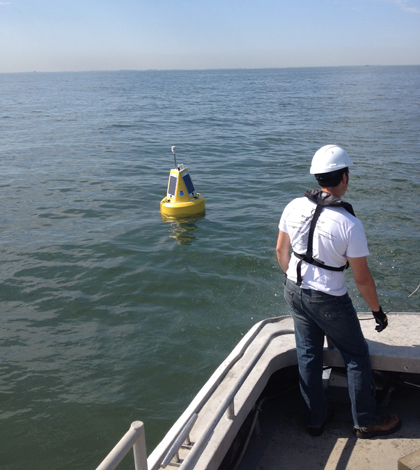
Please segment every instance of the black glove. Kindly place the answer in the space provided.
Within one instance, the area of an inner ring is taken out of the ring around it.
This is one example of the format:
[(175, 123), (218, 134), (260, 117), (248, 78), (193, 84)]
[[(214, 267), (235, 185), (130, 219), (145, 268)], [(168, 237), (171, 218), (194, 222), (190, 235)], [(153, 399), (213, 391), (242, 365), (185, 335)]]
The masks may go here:
[(386, 315), (383, 311), (381, 307), (380, 308), (378, 312), (371, 311), (374, 317), (377, 324), (376, 328), (376, 331), (380, 332), (384, 330), (388, 325), (388, 320)]

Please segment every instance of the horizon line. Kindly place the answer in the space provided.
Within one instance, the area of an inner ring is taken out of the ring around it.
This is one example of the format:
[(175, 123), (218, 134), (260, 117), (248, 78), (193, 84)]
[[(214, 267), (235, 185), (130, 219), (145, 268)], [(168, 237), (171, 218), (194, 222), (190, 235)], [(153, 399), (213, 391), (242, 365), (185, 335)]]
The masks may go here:
[(180, 72), (197, 71), (219, 71), (226, 70), (224, 71), (232, 70), (230, 71), (239, 70), (272, 70), (295, 69), (335, 68), (375, 67), (413, 67), (420, 66), (420, 64), (395, 64), (391, 65), (389, 64), (385, 65), (377, 64), (373, 65), (369, 64), (363, 65), (349, 65), (305, 66), (274, 67), (243, 67), (225, 68), (221, 67), (209, 68), (193, 68), (189, 69), (173, 68), (166, 69), (164, 68), (160, 69), (156, 68), (144, 69), (104, 69), (82, 70), (43, 71), (36, 71), (2, 72), (0, 74), (22, 74), (45, 73), (93, 73), (116, 72), (163, 72), (176, 71)]

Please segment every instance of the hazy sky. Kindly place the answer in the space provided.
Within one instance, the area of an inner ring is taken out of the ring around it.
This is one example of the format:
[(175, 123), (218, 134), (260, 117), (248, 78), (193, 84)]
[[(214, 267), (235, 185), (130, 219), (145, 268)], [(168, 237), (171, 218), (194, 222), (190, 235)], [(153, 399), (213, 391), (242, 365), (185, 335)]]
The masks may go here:
[(11, 0), (0, 2), (0, 72), (113, 70), (124, 69), (190, 69), (223, 68), (298, 67), (356, 65), (393, 65), (420, 64), (420, 0)]

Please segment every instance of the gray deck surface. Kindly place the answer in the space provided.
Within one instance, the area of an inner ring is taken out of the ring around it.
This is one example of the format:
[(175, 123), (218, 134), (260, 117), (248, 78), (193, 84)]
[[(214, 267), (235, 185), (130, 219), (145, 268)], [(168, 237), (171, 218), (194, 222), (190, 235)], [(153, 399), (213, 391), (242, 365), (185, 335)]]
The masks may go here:
[[(381, 408), (382, 413), (397, 413), (402, 421), (402, 428), (396, 433), (389, 436), (367, 440), (357, 439), (352, 431), (353, 426), (349, 402), (344, 404), (342, 398), (334, 403), (334, 419), (326, 426), (322, 436), (315, 438), (307, 434), (301, 396), (298, 390), (278, 399), (273, 400), (266, 405), (260, 416), (260, 435), (252, 439), (238, 470), (316, 470), (320, 469), (331, 470), (397, 470), (398, 459), (412, 452), (420, 449), (420, 388), (412, 388), (405, 386), (396, 386), (386, 407)], [(420, 337), (418, 323), (412, 322), (414, 329), (400, 328), (410, 319), (397, 316), (391, 320), (394, 324), (394, 331), (389, 328), (381, 338), (374, 330), (373, 321), (363, 325), (373, 355), (378, 354), (380, 363), (384, 361), (384, 357), (380, 357), (384, 351), (391, 361), (393, 356), (411, 357), (418, 361)], [(377, 343), (380, 338), (385, 344)], [(418, 368), (417, 361), (414, 368)], [(396, 346), (391, 346), (394, 341)]]
[[(349, 403), (344, 403), (342, 380), (336, 371), (344, 365), (340, 353), (325, 343), (324, 356), (325, 366), (334, 368), (335, 372), (330, 382), (335, 386), (328, 389), (336, 392), (330, 401), (334, 403), (335, 417), (327, 426), (322, 436), (314, 438), (307, 434), (300, 392), (297, 386), (297, 362), (292, 317), (283, 317), (256, 324), (218, 368), (162, 442), (149, 458), (151, 463), (158, 466), (178, 433), (195, 410), (199, 410), (197, 420), (190, 433), (190, 438), (197, 446), (191, 450), (180, 449), (180, 457), (187, 463), (188, 457), (195, 458), (194, 449), (199, 449), (198, 442), (209, 432), (210, 438), (195, 465), (196, 469), (204, 470), (231, 469), (241, 443), (244, 429), (248, 429), (255, 405), (261, 396), (276, 394), (296, 384), (296, 389), (280, 398), (266, 401), (259, 418), (261, 432), (258, 438), (252, 440), (238, 470), (397, 470), (398, 459), (420, 448), (420, 388), (410, 388), (396, 385), (384, 413), (398, 413), (404, 426), (395, 434), (387, 437), (368, 440), (357, 439), (353, 433), (353, 426)], [(410, 376), (414, 382), (420, 384), (420, 314), (401, 313), (389, 315), (389, 327), (379, 334), (375, 330), (375, 323), (371, 313), (359, 313), (361, 325), (370, 350), (372, 368), (381, 372), (378, 386), (385, 376)], [(226, 412), (217, 420), (222, 406), (236, 389), (238, 381), (250, 369), (249, 374), (236, 393), (234, 400), (235, 418), (229, 419)]]
[(313, 470), (317, 469), (334, 470), (396, 470), (398, 459), (420, 448), (420, 390), (408, 389), (401, 391), (395, 391), (391, 397), (390, 406), (382, 411), (397, 413), (403, 424), (398, 432), (390, 436), (368, 440), (357, 439), (352, 431), (352, 422), (349, 404), (334, 403), (334, 419), (326, 426), (322, 436), (315, 438), (306, 433), (305, 422), (299, 393), (293, 393), (279, 402), (273, 402), (263, 410), (261, 418), (261, 437), (252, 440), (239, 470), (257, 469), (262, 470)]

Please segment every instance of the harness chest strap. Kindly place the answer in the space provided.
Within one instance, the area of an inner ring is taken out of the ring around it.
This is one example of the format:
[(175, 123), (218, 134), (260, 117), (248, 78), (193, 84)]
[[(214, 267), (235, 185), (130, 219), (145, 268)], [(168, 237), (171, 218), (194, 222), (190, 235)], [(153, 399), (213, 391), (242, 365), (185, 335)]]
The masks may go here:
[(306, 254), (297, 253), (293, 251), (294, 255), (300, 260), (297, 265), (297, 285), (301, 287), (302, 281), (301, 266), (303, 261), (320, 268), (326, 269), (332, 271), (343, 271), (349, 267), (348, 261), (344, 266), (336, 267), (329, 266), (313, 258), (313, 240), (315, 228), (323, 207), (328, 206), (340, 206), (345, 208), (350, 213), (354, 215), (351, 205), (332, 195), (321, 191), (308, 191), (304, 194), (309, 199), (317, 203), (317, 205), (311, 223), (308, 236), (308, 242)]

